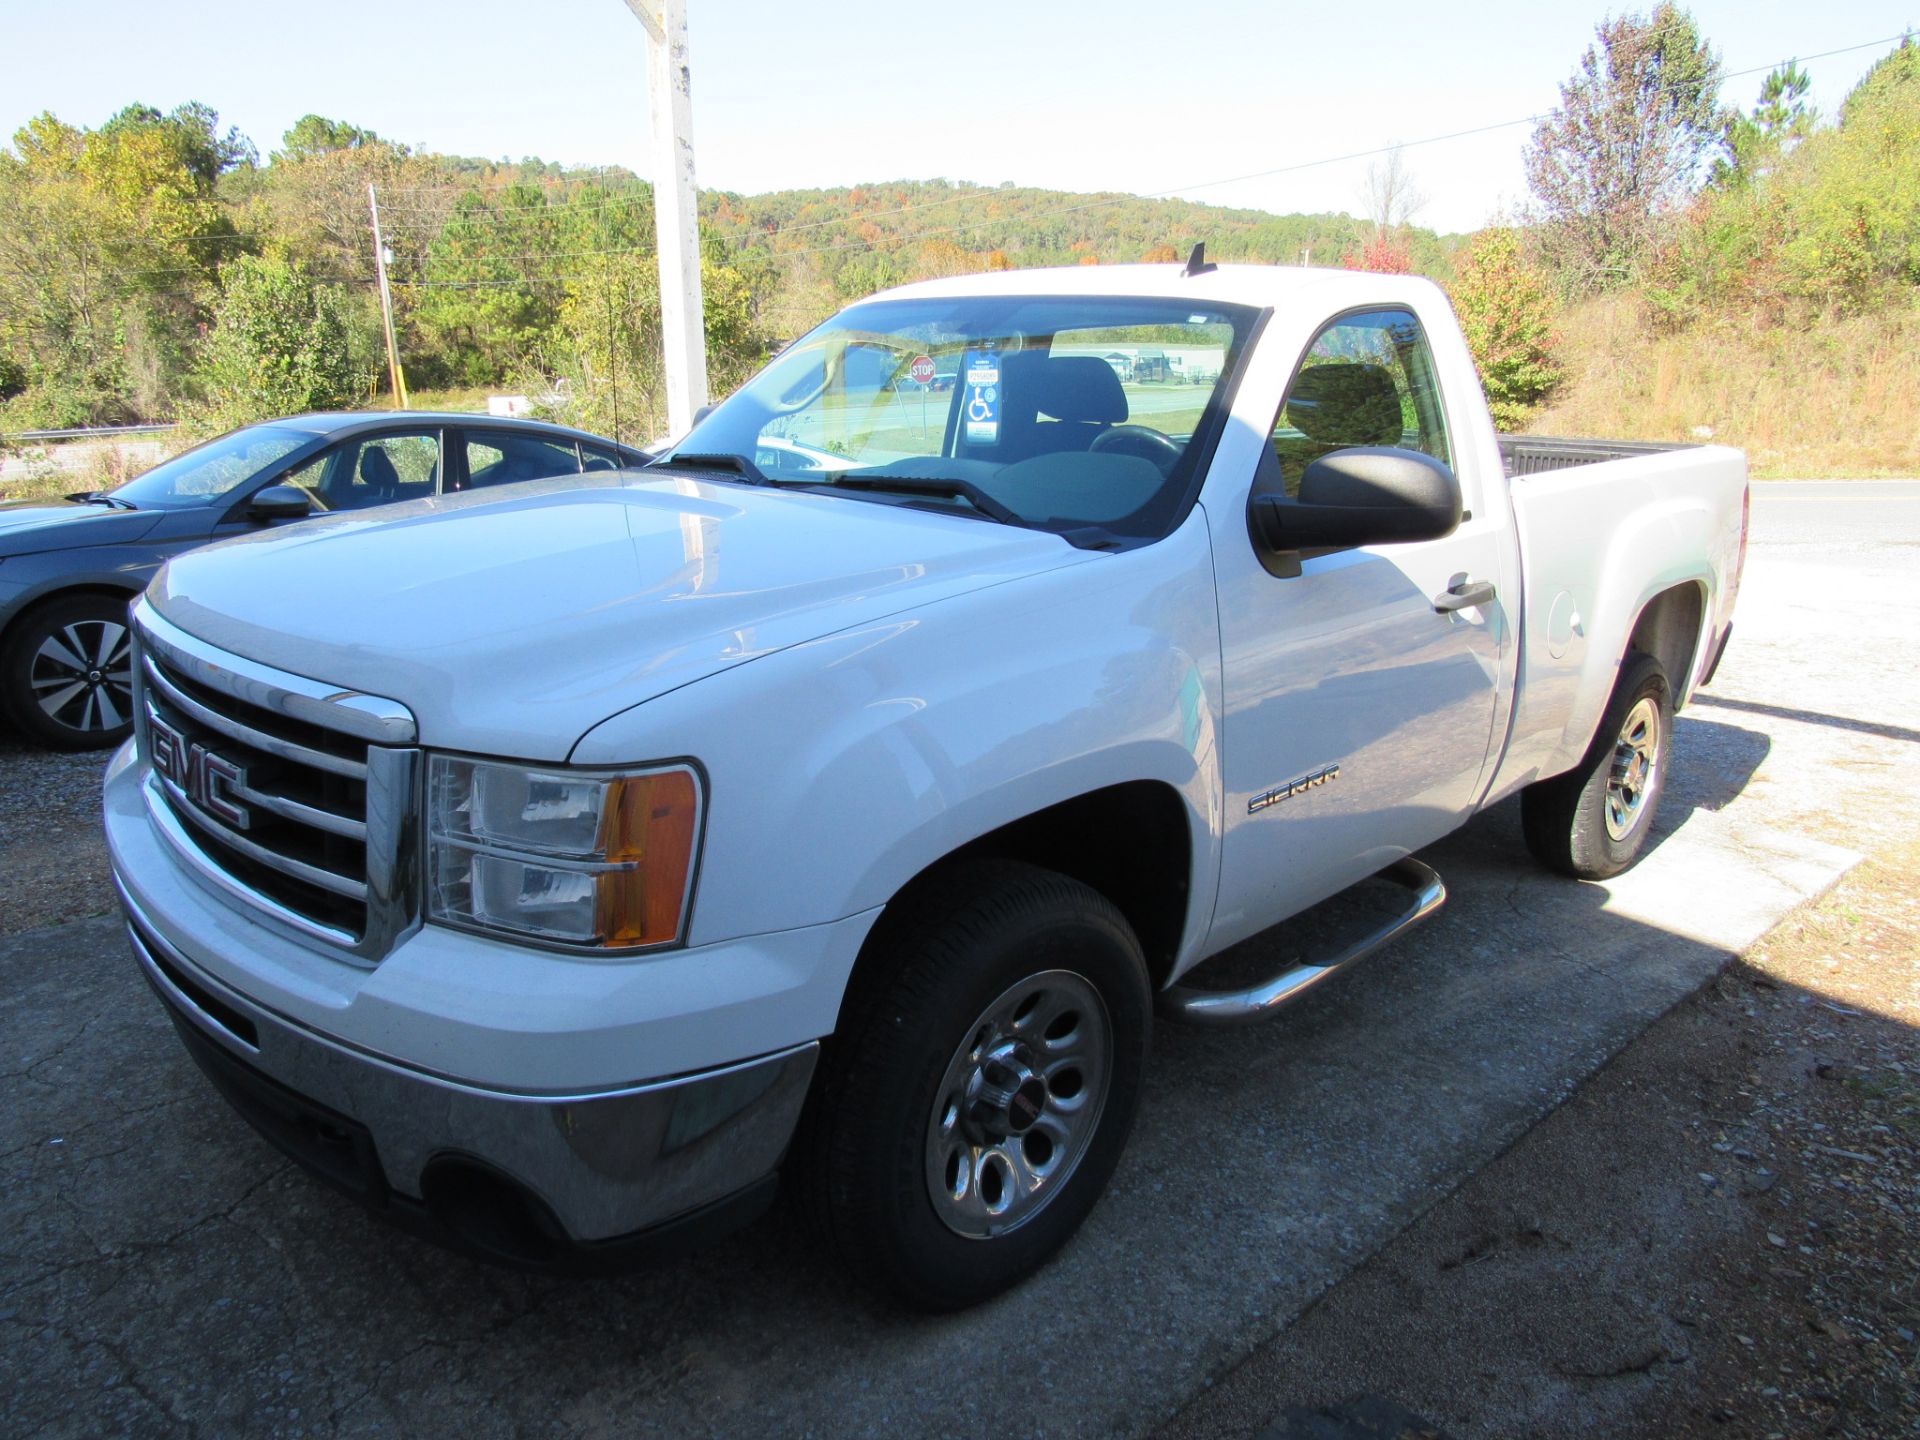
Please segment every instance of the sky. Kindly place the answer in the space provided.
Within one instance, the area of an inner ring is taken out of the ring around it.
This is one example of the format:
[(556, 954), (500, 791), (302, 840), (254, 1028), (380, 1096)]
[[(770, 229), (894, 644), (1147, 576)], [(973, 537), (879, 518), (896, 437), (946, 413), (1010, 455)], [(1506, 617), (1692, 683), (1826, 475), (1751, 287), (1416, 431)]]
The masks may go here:
[[(963, 182), (1159, 194), (1282, 212), (1363, 211), (1368, 158), (1339, 159), (1397, 144), (1425, 203), (1414, 219), (1443, 231), (1471, 230), (1524, 202), (1525, 119), (1551, 109), (1607, 7), (1604, 0), (1484, 0), (1472, 6), (1393, 0), (1350, 6), (1250, 0), (1030, 0), (864, 6), (797, 0), (689, 0), (695, 166), (700, 186), (745, 192), (941, 177)], [(0, 0), (0, 30), (14, 56), (0, 85), (0, 135), (43, 111), (90, 128), (135, 99), (165, 109), (191, 99), (206, 102), (268, 153), (298, 117), (312, 111), (443, 153), (648, 169), (644, 34), (623, 0), (334, 0), (325, 6), (206, 0), (185, 7), (130, 0)], [(1816, 104), (1827, 113), (1901, 32), (1920, 24), (1920, 0), (1698, 0), (1691, 9), (1729, 72), (1764, 71), (1780, 61), (1881, 42), (1807, 63)], [(1730, 77), (1721, 98), (1751, 106), (1762, 75)]]

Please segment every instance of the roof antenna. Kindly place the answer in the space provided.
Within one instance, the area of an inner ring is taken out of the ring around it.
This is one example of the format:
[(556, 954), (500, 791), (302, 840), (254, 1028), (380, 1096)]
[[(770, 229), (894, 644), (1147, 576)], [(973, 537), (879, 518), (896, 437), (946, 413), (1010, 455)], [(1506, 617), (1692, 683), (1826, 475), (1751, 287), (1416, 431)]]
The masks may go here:
[(1190, 278), (1218, 270), (1217, 265), (1205, 259), (1205, 242), (1199, 242), (1194, 245), (1183, 271), (1183, 276)]

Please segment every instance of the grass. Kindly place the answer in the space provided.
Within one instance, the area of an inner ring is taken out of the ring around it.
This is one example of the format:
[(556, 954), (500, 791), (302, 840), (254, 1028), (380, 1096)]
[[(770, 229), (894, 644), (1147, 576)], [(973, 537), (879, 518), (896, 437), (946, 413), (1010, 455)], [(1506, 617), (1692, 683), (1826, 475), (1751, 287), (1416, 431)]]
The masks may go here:
[[(415, 410), (472, 413), (485, 413), (489, 395), (506, 392), (497, 387), (462, 387), (445, 389), (409, 390), (409, 408)], [(398, 409), (390, 392), (383, 389), (361, 408), (372, 410)]]
[(1700, 440), (1699, 427), (1711, 430), (1711, 440), (1745, 449), (1756, 478), (1867, 478), (1920, 476), (1920, 333), (1920, 312), (1822, 320), (1803, 326), (1764, 326), (1748, 321), (1719, 321), (1673, 335), (1650, 334), (1632, 300), (1607, 298), (1569, 311), (1561, 325), (1570, 381), (1525, 427), (1535, 433), (1669, 441)]
[(110, 489), (147, 470), (184, 442), (163, 442), (158, 446), (152, 443), (121, 445), (89, 445), (75, 463), (62, 464), (51, 447), (28, 447), (8, 452), (0, 448), (0, 500), (55, 499), (74, 493)]

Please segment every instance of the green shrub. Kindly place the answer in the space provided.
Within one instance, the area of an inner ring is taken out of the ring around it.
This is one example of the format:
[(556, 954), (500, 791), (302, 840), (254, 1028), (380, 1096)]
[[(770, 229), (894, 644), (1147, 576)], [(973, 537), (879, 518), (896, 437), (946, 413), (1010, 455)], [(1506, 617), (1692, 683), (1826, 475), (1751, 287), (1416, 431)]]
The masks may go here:
[(1513, 430), (1562, 382), (1563, 371), (1555, 325), (1558, 307), (1546, 276), (1525, 259), (1516, 230), (1488, 229), (1474, 236), (1457, 266), (1450, 294), (1498, 428)]
[(196, 354), (194, 373), (202, 397), (188, 408), (187, 421), (196, 432), (215, 433), (258, 420), (309, 411), (351, 407), (366, 399), (371, 376), (355, 361), (336, 291), (314, 283), (303, 264), (272, 256), (241, 256), (221, 267), (221, 293), (214, 307), (214, 325)]

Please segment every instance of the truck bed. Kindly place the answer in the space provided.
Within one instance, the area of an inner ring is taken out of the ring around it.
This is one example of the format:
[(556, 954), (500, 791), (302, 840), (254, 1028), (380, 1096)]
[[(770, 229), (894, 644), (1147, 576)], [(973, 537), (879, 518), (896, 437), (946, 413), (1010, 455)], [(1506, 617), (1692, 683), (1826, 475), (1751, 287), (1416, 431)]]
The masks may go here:
[(1581, 438), (1504, 434), (1497, 437), (1504, 469), (1510, 479), (1620, 459), (1697, 448), (1695, 444), (1641, 441), (1616, 441)]

